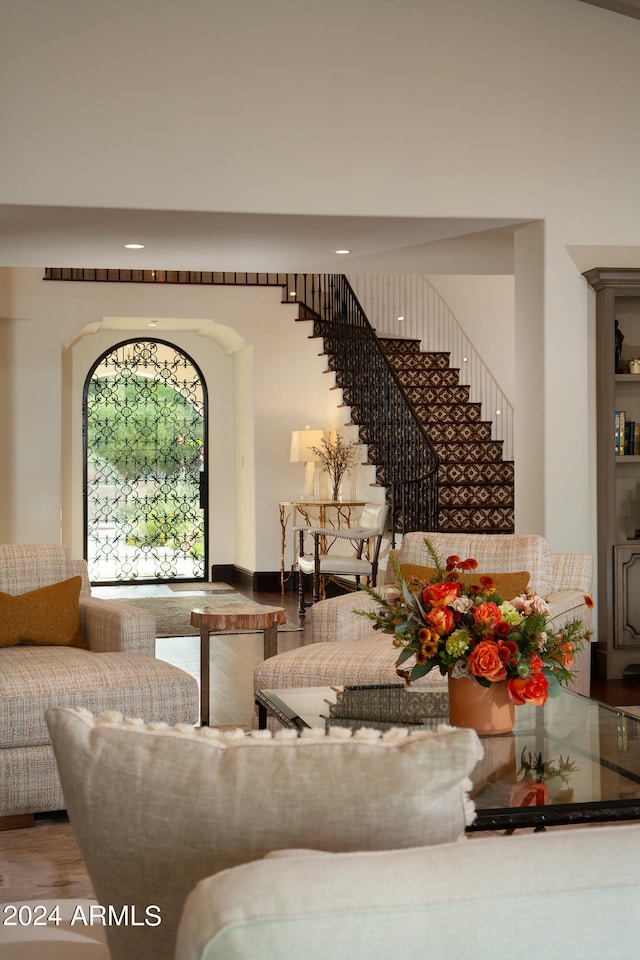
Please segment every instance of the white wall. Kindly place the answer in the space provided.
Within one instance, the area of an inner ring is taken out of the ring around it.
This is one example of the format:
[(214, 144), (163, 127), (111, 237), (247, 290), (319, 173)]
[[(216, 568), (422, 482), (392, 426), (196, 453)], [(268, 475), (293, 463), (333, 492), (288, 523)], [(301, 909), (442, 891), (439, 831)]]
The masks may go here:
[[(430, 275), (426, 278), (436, 289), (446, 303), (503, 392), (513, 404), (514, 394), (514, 276), (474, 276)], [(491, 411), (485, 411), (490, 417)]]
[[(544, 350), (544, 369), (537, 372), (545, 413), (525, 422), (532, 445), (542, 450), (542, 491), (525, 479), (523, 497), (544, 502), (542, 526), (556, 549), (596, 551), (593, 530), (592, 370), (587, 332), (588, 292), (580, 270), (604, 264), (607, 249), (640, 248), (640, 192), (637, 188), (640, 124), (635, 122), (640, 81), (640, 22), (573, 0), (369, 0), (325, 0), (321, 16), (312, 0), (239, 0), (232, 4), (218, 0), (113, 0), (109, 4), (24, 0), (4, 7), (0, 55), (0, 84), (12, 93), (0, 104), (4, 154), (0, 202), (288, 213), (448, 217), (521, 217), (545, 222), (541, 311), (527, 310)], [(60, 373), (49, 355), (56, 340), (47, 333), (27, 351), (16, 343), (21, 382), (52, 390)], [(34, 419), (21, 425), (20, 444), (50, 450), (55, 432), (43, 438)], [(34, 501), (28, 531), (51, 526), (50, 514)], [(23, 456), (17, 455), (3, 484), (26, 483)], [(515, 379), (531, 376), (529, 356), (516, 356)], [(21, 406), (20, 417), (37, 413), (34, 399)], [(15, 323), (31, 329), (28, 311)], [(432, 273), (426, 248), (421, 272)], [(28, 389), (15, 385), (22, 402)], [(26, 531), (21, 519), (14, 532)]]
[(514, 385), (514, 405), (515, 409), (514, 440), (516, 531), (524, 533), (546, 530), (545, 441), (545, 350), (544, 330), (539, 320), (544, 314), (544, 224), (539, 222), (517, 231), (514, 246), (515, 272), (515, 308), (514, 351), (516, 375)]

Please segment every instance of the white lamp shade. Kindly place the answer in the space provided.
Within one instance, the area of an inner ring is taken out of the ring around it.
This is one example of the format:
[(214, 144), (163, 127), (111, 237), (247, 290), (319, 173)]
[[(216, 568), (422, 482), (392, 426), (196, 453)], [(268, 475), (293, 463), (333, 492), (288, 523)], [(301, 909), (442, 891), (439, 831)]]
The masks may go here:
[(319, 447), (324, 437), (324, 431), (307, 429), (300, 431), (293, 431), (291, 437), (290, 462), (297, 462), (306, 463), (319, 461), (319, 456), (311, 450), (311, 447)]
[(319, 447), (324, 437), (324, 430), (313, 430), (292, 431), (291, 441), (290, 462), (296, 462), (305, 463), (305, 474), (304, 497), (307, 501), (314, 498), (315, 474), (315, 463), (320, 459), (318, 454), (311, 450), (312, 447)]

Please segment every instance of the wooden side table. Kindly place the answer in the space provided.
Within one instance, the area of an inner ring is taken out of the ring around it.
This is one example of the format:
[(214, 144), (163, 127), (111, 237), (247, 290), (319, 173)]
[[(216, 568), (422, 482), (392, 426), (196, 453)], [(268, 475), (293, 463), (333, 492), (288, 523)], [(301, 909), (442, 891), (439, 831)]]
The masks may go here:
[(202, 606), (192, 609), (190, 621), (192, 625), (200, 628), (201, 707), (201, 726), (209, 726), (210, 714), (210, 635), (235, 631), (246, 633), (263, 632), (264, 640), (264, 658), (267, 659), (277, 654), (277, 626), (286, 622), (286, 614), (283, 608), (252, 603), (245, 606), (241, 604), (211, 607)]

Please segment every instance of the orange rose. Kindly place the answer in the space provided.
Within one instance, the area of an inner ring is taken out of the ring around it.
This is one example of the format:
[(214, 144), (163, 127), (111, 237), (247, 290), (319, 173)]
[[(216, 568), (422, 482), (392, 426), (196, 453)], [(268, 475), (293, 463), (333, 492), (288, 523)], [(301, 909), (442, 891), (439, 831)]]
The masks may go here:
[(540, 706), (544, 704), (548, 698), (548, 683), (543, 674), (538, 674), (529, 678), (519, 677), (508, 681), (508, 687), (509, 697), (512, 702), (517, 705), (522, 705), (526, 703), (531, 703), (536, 706)]
[(498, 605), (492, 601), (484, 601), (474, 608), (473, 613), (475, 623), (486, 628), (488, 632), (492, 632), (494, 625), (502, 622), (502, 617)]
[(438, 583), (427, 585), (423, 592), (423, 601), (431, 606), (446, 606), (452, 602), (460, 593), (462, 586), (459, 582), (447, 582), (443, 581)]
[(474, 675), (493, 682), (499, 682), (506, 679), (507, 671), (500, 657), (497, 643), (490, 640), (483, 640), (469, 653), (468, 664), (469, 668)]
[(454, 619), (452, 611), (446, 606), (435, 607), (427, 614), (426, 619), (430, 626), (438, 635), (443, 636), (451, 632), (454, 625)]

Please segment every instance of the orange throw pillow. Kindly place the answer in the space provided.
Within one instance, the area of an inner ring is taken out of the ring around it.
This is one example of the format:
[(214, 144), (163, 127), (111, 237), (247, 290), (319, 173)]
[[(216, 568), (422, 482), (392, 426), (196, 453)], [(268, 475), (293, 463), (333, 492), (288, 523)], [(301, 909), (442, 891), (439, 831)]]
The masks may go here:
[[(480, 585), (480, 576), (488, 576), (493, 580), (495, 589), (500, 599), (504, 601), (510, 600), (524, 592), (528, 585), (530, 577), (529, 572), (522, 571), (518, 572), (488, 573), (468, 573), (464, 575), (467, 583), (471, 586)], [(426, 567), (410, 564), (401, 564), (400, 569), (405, 578), (414, 577), (421, 581), (432, 582), (437, 575), (436, 568)]]
[(82, 582), (80, 575), (64, 581), (19, 595), (12, 595), (0, 591), (0, 648), (23, 644), (46, 645), (63, 645), (86, 647), (81, 631), (79, 617), (79, 599)]

